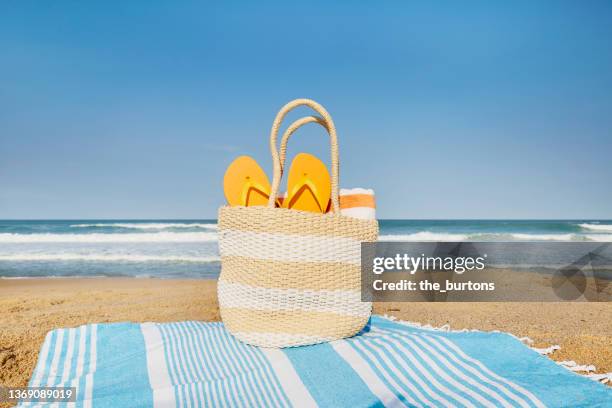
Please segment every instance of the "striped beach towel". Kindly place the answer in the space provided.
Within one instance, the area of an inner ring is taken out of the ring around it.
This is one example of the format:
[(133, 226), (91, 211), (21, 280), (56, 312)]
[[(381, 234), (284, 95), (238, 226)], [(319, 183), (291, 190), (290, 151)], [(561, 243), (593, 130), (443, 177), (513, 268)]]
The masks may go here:
[[(202, 322), (93, 324), (71, 329), (54, 330), (46, 336), (30, 386), (76, 386), (77, 402), (68, 406), (102, 407), (297, 406), (345, 407), (388, 406), (480, 407), (484, 406), (519, 407), (612, 406), (612, 391), (606, 386), (573, 373), (527, 347), (512, 335), (490, 332), (446, 332), (409, 326), (374, 316), (361, 334), (352, 338), (317, 345), (284, 349), (267, 349), (246, 345), (236, 340), (224, 329), (223, 324)], [(23, 403), (22, 407), (38, 404)]]

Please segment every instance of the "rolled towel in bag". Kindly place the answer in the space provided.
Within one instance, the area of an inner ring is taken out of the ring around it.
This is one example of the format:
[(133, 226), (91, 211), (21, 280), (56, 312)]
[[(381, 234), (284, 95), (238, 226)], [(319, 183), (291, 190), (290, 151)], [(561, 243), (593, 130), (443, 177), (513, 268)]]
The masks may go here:
[(340, 189), (339, 195), (340, 207), (340, 213), (345, 216), (362, 219), (376, 219), (376, 209), (374, 192), (372, 189), (356, 188), (351, 189)]

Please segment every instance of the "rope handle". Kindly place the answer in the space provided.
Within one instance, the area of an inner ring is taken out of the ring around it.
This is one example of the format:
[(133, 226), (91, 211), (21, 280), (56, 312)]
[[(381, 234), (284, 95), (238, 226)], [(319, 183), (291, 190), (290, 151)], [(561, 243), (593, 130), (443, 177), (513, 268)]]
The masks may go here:
[(309, 123), (317, 123), (324, 127), (328, 132), (328, 125), (326, 121), (322, 118), (318, 116), (307, 116), (299, 119), (292, 123), (286, 130), (281, 139), (279, 150), (279, 157), (281, 169), (281, 176), (284, 172), (285, 168), (286, 153), (288, 140), (295, 131), (299, 128)]
[[(311, 122), (317, 122), (324, 126), (328, 131), (330, 138), (331, 162), (331, 195), (332, 209), (334, 213), (340, 214), (338, 181), (339, 177), (339, 158), (337, 136), (334, 123), (331, 117), (324, 107), (312, 100), (308, 99), (296, 99), (283, 106), (277, 115), (273, 123), (270, 134), (270, 149), (273, 161), (273, 178), (268, 207), (274, 208), (277, 198), (283, 171), (284, 162), (286, 155), (286, 145), (289, 138), (299, 127)], [(291, 124), (284, 134), (281, 141), (280, 154), (276, 147), (280, 126), (287, 113), (299, 106), (307, 106), (317, 112), (321, 117), (313, 116), (304, 117)]]

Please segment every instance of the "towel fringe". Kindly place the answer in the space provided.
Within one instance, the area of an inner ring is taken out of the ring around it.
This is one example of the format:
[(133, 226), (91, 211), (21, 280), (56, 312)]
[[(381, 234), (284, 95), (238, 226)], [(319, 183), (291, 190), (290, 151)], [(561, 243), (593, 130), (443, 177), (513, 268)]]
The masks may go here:
[[(534, 342), (530, 337), (519, 337), (511, 333), (503, 332), (496, 330), (487, 331), (475, 329), (467, 329), (453, 330), (448, 323), (438, 327), (435, 327), (429, 324), (423, 324), (416, 322), (405, 321), (386, 314), (381, 316), (386, 319), (402, 325), (435, 331), (452, 332), (460, 333), (465, 332), (503, 333), (511, 336), (524, 343), (528, 347), (541, 355), (548, 356), (561, 348), (560, 345), (552, 345), (546, 348), (537, 348), (531, 346)], [(612, 381), (612, 372), (606, 373), (593, 373), (597, 368), (593, 365), (579, 365), (574, 361), (560, 361), (550, 360), (576, 374), (604, 384)]]
[(597, 374), (593, 373), (593, 374), (582, 375), (592, 380), (597, 381), (601, 383), (606, 384), (609, 382), (612, 382), (612, 372), (608, 372), (610, 373)]
[(574, 361), (562, 361), (557, 363), (561, 365), (572, 371), (586, 371), (587, 373), (592, 371), (596, 371), (596, 367), (593, 365), (579, 365)]
[(547, 355), (551, 354), (555, 351), (560, 349), (561, 347), (558, 345), (552, 345), (546, 348), (543, 348), (529, 347), (533, 350), (537, 352), (542, 355)]
[[(435, 327), (429, 324), (424, 324), (416, 322), (412, 322), (398, 319), (394, 316), (389, 315), (385, 314), (386, 315), (379, 316), (388, 320), (393, 321), (399, 324), (412, 327), (435, 331), (454, 332), (478, 332), (482, 330), (474, 329), (451, 329), (451, 327), (448, 323), (438, 327)], [(495, 330), (494, 332), (500, 332)]]

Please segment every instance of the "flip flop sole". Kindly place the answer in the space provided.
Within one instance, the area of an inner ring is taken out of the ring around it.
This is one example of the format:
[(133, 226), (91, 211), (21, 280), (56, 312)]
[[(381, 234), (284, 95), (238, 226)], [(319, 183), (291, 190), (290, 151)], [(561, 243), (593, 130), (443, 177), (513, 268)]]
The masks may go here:
[(224, 194), (227, 201), (230, 206), (267, 206), (271, 187), (267, 176), (263, 170), (253, 158), (249, 156), (240, 156), (229, 165), (225, 173), (223, 181)]
[(293, 160), (289, 172), (287, 182), (287, 188), (288, 192), (286, 197), (283, 201), (283, 207), (298, 210), (324, 213), (326, 211), (331, 194), (331, 178), (326, 166), (321, 160), (312, 155), (305, 153), (299, 153)]

